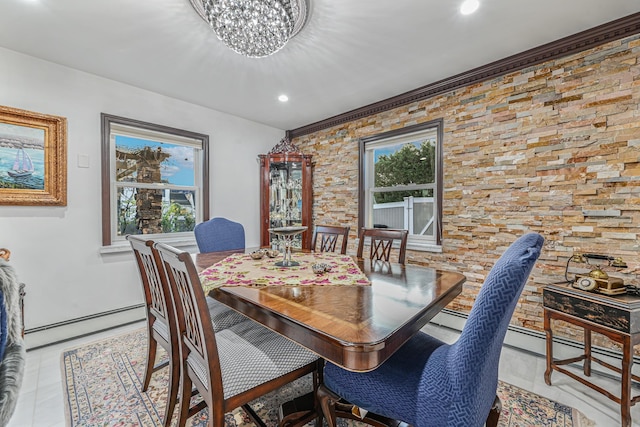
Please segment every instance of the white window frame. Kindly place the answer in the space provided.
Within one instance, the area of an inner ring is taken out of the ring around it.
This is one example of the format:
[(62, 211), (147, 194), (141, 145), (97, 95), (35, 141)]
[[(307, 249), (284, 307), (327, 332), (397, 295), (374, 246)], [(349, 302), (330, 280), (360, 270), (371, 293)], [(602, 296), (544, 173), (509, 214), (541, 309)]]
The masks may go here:
[[(209, 136), (197, 133), (110, 115), (102, 113), (101, 117), (102, 121), (102, 220), (103, 247), (116, 246), (127, 246), (125, 235), (118, 235), (117, 200), (118, 189), (125, 187), (158, 189), (169, 190), (176, 189), (193, 191), (195, 195), (195, 224), (199, 223), (209, 218), (209, 206), (208, 151)], [(134, 182), (120, 182), (116, 180), (116, 136), (124, 136), (157, 142), (194, 148), (194, 186), (183, 186), (160, 183), (143, 184)], [(194, 241), (193, 231), (185, 232), (145, 234), (146, 237), (156, 240), (175, 243), (182, 241), (189, 243)]]
[[(442, 120), (435, 120), (429, 122), (360, 139), (360, 203), (359, 228), (366, 227), (373, 227), (374, 194), (380, 192), (433, 189), (433, 235), (428, 236), (409, 233), (408, 244), (408, 249), (440, 252), (442, 236), (442, 137)], [(435, 170), (433, 183), (400, 185), (389, 187), (374, 187), (374, 150), (378, 149), (428, 139), (435, 139)], [(414, 200), (405, 200), (406, 206)], [(408, 229), (413, 232), (411, 224)]]

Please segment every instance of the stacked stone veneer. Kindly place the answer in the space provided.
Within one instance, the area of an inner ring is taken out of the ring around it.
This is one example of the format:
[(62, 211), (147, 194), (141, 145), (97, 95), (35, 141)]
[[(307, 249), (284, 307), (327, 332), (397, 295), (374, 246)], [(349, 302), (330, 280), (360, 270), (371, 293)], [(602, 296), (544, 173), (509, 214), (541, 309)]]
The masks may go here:
[[(293, 142), (307, 154), (313, 154), (313, 223), (351, 225), (349, 252), (354, 254), (358, 220), (358, 139), (406, 126), (440, 118), (444, 119), (444, 188), (442, 253), (409, 251), (408, 262), (464, 272), (467, 278), (463, 293), (447, 308), (468, 312), (484, 279), (498, 257), (517, 236), (529, 231), (541, 232), (546, 240), (543, 252), (520, 299), (511, 323), (535, 330), (543, 329), (542, 289), (544, 285), (563, 281), (566, 262), (574, 252), (603, 253), (622, 257), (630, 267), (622, 272), (608, 271), (623, 277), (628, 283), (638, 284), (640, 213), (640, 36), (633, 36), (576, 54), (534, 66), (497, 78), (297, 138)], [(581, 332), (565, 325), (559, 333), (581, 340)]]
[[(149, 234), (162, 233), (162, 208), (163, 190), (159, 189), (147, 189), (141, 188), (137, 190), (136, 199), (136, 228), (144, 234)], [(157, 183), (162, 182), (161, 171), (161, 163), (171, 156), (167, 153), (163, 153), (160, 147), (156, 150), (152, 150), (148, 147), (144, 147), (144, 149), (134, 155), (135, 160), (137, 181), (143, 183)]]

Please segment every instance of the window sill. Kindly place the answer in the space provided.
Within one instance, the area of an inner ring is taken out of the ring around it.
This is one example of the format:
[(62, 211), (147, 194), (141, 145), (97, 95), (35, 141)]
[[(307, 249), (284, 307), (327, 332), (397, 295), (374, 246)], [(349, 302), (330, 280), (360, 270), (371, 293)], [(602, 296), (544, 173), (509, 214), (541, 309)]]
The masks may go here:
[(407, 244), (407, 250), (426, 252), (441, 253), (443, 252), (441, 245), (437, 245), (432, 243), (414, 242), (409, 241)]
[[(109, 246), (102, 246), (98, 249), (100, 254), (112, 254), (128, 252), (132, 250), (130, 245), (128, 241), (124, 240), (125, 241), (118, 241)], [(168, 238), (163, 239), (154, 239), (155, 241), (167, 244), (178, 248), (185, 247), (197, 247), (196, 239), (174, 238), (172, 239)]]

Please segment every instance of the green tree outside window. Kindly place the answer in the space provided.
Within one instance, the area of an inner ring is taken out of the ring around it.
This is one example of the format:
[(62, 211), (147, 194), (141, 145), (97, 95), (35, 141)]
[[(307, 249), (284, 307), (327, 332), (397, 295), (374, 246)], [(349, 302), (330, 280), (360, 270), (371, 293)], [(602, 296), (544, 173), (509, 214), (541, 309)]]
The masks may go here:
[[(378, 188), (385, 187), (391, 187), (400, 185), (433, 183), (435, 178), (435, 146), (431, 140), (424, 140), (418, 148), (415, 144), (406, 144), (400, 149), (392, 154), (380, 156), (375, 164), (374, 186)], [(375, 193), (375, 203), (403, 202), (404, 197), (433, 197), (433, 189), (424, 189), (422, 190), (412, 190)]]

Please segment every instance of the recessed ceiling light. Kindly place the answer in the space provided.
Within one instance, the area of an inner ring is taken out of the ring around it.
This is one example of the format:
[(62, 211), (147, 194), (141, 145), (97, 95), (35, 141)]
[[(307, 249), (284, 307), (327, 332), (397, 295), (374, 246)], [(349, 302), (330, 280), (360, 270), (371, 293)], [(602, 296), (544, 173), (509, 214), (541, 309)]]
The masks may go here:
[(464, 15), (467, 15), (472, 13), (476, 11), (479, 7), (479, 1), (477, 0), (466, 0), (461, 4), (460, 9), (460, 13)]
[(278, 99), (281, 102), (287, 102), (289, 98), (288, 97), (288, 96), (283, 94), (279, 96)]

